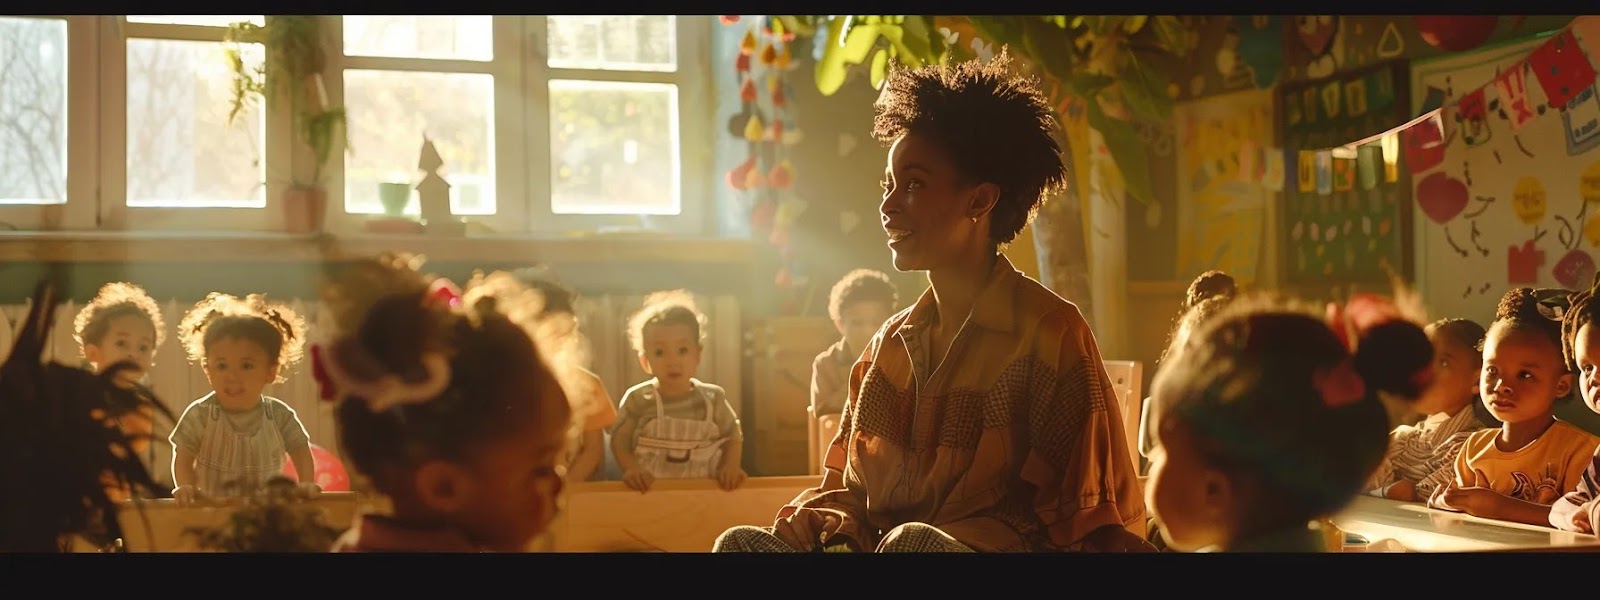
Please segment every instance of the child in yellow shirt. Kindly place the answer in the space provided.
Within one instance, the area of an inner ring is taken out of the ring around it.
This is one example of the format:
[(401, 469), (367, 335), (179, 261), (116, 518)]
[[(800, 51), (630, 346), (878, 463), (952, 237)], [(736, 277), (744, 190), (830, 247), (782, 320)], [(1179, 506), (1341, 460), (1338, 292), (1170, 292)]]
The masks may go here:
[(1553, 417), (1553, 404), (1571, 393), (1574, 377), (1563, 355), (1561, 321), (1570, 305), (1568, 290), (1519, 288), (1506, 292), (1497, 309), (1496, 318), (1485, 337), (1479, 396), (1502, 427), (1476, 432), (1466, 440), (1455, 461), (1455, 480), (1437, 488), (1428, 501), (1430, 506), (1486, 518), (1549, 526), (1552, 503), (1576, 488), (1600, 439)]

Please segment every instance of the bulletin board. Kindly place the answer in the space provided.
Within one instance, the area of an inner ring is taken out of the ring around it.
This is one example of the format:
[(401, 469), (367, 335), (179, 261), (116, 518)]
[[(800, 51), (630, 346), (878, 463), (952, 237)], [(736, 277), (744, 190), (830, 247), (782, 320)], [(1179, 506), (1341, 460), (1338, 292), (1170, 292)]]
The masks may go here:
[[(1534, 74), (1526, 67), (1529, 55), (1552, 39), (1548, 34), (1524, 41), (1417, 64), (1411, 82), (1413, 109), (1420, 109), (1429, 95), (1444, 99), (1442, 154), (1421, 165), (1414, 176), (1419, 213), (1415, 228), (1419, 288), (1432, 315), (1469, 318), (1488, 324), (1501, 295), (1513, 286), (1585, 288), (1594, 275), (1596, 250), (1600, 238), (1600, 136), (1596, 136), (1594, 123), (1600, 119), (1600, 100), (1591, 84), (1575, 95), (1564, 111), (1550, 104)], [(1515, 69), (1525, 69), (1516, 90), (1502, 91), (1498, 83)], [(1507, 92), (1525, 97), (1521, 117), (1506, 98)]]
[(1221, 269), (1246, 286), (1258, 282), (1260, 273), (1271, 266), (1264, 250), (1266, 226), (1274, 192), (1272, 183), (1282, 181), (1282, 164), (1275, 175), (1263, 159), (1273, 140), (1273, 94), (1267, 90), (1248, 90), (1186, 102), (1175, 107), (1178, 223), (1177, 279), (1188, 280), (1209, 269)]
[(1411, 276), (1410, 182), (1407, 171), (1383, 156), (1377, 144), (1369, 145), (1358, 157), (1334, 158), (1318, 150), (1342, 146), (1385, 131), (1411, 120), (1413, 114), (1405, 62), (1390, 62), (1367, 69), (1316, 81), (1285, 84), (1280, 91), (1279, 115), (1284, 141), (1284, 161), (1291, 166), (1285, 183), (1281, 227), (1284, 279), (1288, 285), (1387, 284), (1391, 273), (1406, 277)]

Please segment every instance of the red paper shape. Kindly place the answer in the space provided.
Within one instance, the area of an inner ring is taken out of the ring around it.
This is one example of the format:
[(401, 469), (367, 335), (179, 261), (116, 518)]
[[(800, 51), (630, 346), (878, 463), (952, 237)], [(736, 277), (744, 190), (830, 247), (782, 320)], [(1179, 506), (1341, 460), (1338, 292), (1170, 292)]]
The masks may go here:
[(751, 213), (751, 226), (757, 230), (764, 231), (770, 229), (773, 225), (775, 219), (776, 207), (775, 202), (769, 201), (761, 201), (756, 204)]
[(1451, 52), (1460, 52), (1475, 48), (1486, 42), (1492, 35), (1498, 24), (1499, 16), (1495, 15), (1429, 15), (1411, 17), (1420, 37), (1430, 45)]
[(1507, 70), (1499, 73), (1496, 78), (1495, 82), (1502, 106), (1514, 128), (1519, 128), (1535, 116), (1527, 97), (1526, 83), (1523, 64), (1519, 63)]
[(1534, 240), (1527, 240), (1520, 246), (1513, 245), (1508, 248), (1507, 257), (1507, 284), (1537, 284), (1538, 272), (1544, 261), (1544, 252), (1536, 247)]
[(741, 89), (741, 100), (744, 102), (754, 102), (757, 98), (756, 88), (752, 79), (747, 78)]
[(1481, 88), (1468, 94), (1462, 98), (1457, 107), (1457, 115), (1460, 120), (1480, 120), (1486, 117), (1485, 89)]
[(1469, 190), (1462, 181), (1450, 177), (1443, 171), (1438, 171), (1428, 175), (1419, 182), (1416, 191), (1416, 198), (1418, 205), (1429, 219), (1441, 225), (1448, 223), (1462, 212), (1469, 202)]
[[(333, 453), (318, 445), (311, 443), (310, 447), (314, 465), (313, 474), (316, 483), (324, 491), (335, 491), (346, 492), (350, 491), (350, 480), (347, 472), (341, 461)], [(299, 481), (291, 458), (286, 454), (281, 474), (294, 481)]]
[(756, 167), (756, 161), (753, 156), (727, 173), (727, 182), (729, 187), (737, 191), (746, 191), (748, 179), (750, 172)]
[(1561, 258), (1553, 268), (1552, 275), (1561, 286), (1568, 289), (1587, 289), (1593, 281), (1597, 270), (1596, 263), (1593, 258), (1588, 252), (1581, 249), (1573, 249)]
[(1551, 106), (1563, 109), (1572, 98), (1595, 82), (1596, 74), (1571, 31), (1562, 31), (1529, 54), (1528, 63), (1544, 91)]
[(736, 71), (741, 73), (748, 72), (751, 67), (751, 57), (747, 54), (740, 54), (736, 59)]
[(1402, 143), (1405, 160), (1412, 174), (1421, 173), (1439, 165), (1443, 161), (1446, 148), (1442, 138), (1442, 133), (1436, 120), (1430, 119), (1420, 122), (1401, 132)]

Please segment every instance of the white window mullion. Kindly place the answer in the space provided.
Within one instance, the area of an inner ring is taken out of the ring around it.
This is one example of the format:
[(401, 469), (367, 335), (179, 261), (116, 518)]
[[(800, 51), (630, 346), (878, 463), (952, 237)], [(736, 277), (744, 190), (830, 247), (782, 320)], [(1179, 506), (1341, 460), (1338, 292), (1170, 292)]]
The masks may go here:
[(126, 42), (123, 33), (121, 16), (99, 17), (99, 98), (99, 185), (97, 214), (99, 226), (104, 229), (124, 229), (128, 227), (126, 196), (127, 156)]
[(518, 16), (496, 16), (493, 21), (494, 39), (494, 125), (491, 130), (494, 139), (496, 192), (495, 196), (496, 214), (477, 217), (500, 233), (519, 234), (528, 231), (530, 216), (528, 207), (529, 187), (528, 172), (518, 166), (526, 164), (529, 146), (526, 135), (521, 134), (528, 126), (523, 108), (525, 101), (524, 67), (529, 55), (525, 43), (526, 19)]
[(552, 212), (551, 129), (549, 114), (549, 69), (547, 65), (547, 17), (523, 17), (526, 26), (525, 78), (524, 86), (526, 103), (524, 103), (526, 152), (524, 161), (528, 193), (524, 201), (529, 219), (527, 232), (553, 228), (560, 217)]
[(68, 17), (68, 164), (67, 199), (60, 229), (96, 229), (99, 188), (102, 184), (100, 161), (101, 114), (98, 102), (101, 88), (99, 73), (100, 60), (101, 24), (105, 17), (84, 15)]

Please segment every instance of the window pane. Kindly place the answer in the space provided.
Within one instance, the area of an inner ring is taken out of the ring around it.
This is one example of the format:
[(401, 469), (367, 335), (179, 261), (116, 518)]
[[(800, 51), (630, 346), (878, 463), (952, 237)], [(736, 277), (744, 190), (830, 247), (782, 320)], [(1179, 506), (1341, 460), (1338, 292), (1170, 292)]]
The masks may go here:
[(67, 26), (64, 20), (0, 17), (0, 96), (0, 173), (0, 203), (58, 204), (65, 202), (67, 145), (66, 64)]
[(603, 16), (548, 16), (548, 66), (558, 68), (646, 71), (676, 71), (676, 38), (675, 17), (671, 15), (607, 15)]
[(551, 109), (552, 211), (559, 214), (632, 214), (677, 215), (680, 211), (677, 87), (671, 84), (609, 82), (574, 80), (553, 80), (549, 81)]
[[(262, 159), (265, 142), (264, 115), (258, 107), (243, 110), (231, 125), (228, 120), (232, 95), (232, 78), (222, 43), (144, 39), (127, 40), (127, 205), (138, 207), (264, 207), (265, 167)], [(243, 58), (247, 68), (257, 69), (264, 59), (261, 45), (245, 45)]]
[(489, 61), (493, 59), (493, 16), (419, 16), (347, 15), (343, 17), (345, 54), (349, 56), (371, 56)]
[[(425, 175), (418, 168), (424, 134), (431, 138), (445, 165), (439, 172), (450, 183), (451, 204), (454, 214), (478, 215), (495, 214), (494, 105), (494, 76), (479, 74), (353, 70), (345, 71), (345, 103), (349, 121), (350, 151), (346, 158), (346, 211), (352, 213), (383, 213), (379, 189), (381, 183), (406, 183), (414, 186)], [(404, 213), (419, 215), (418, 196), (413, 186)]]
[(257, 25), (264, 25), (264, 19), (262, 15), (126, 15), (127, 22), (142, 23), (209, 26), (220, 27), (227, 27), (232, 23), (248, 21)]

